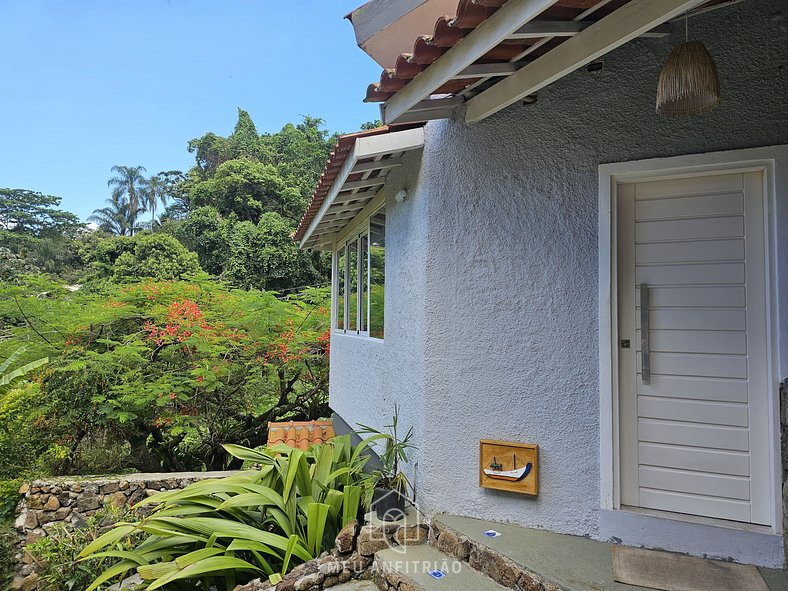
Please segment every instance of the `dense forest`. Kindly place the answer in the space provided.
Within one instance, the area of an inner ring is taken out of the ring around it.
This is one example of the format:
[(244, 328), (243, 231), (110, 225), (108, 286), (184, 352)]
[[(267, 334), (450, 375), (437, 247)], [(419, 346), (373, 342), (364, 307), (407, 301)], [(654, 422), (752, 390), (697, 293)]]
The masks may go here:
[(327, 415), (329, 260), (324, 253), (301, 252), (290, 239), (336, 138), (325, 130), (322, 120), (308, 117), (275, 133), (259, 134), (249, 114), (239, 109), (236, 128), (226, 137), (210, 132), (187, 143), (196, 163), (190, 170), (149, 173), (143, 166), (118, 165), (108, 172), (107, 203), (96, 209), (87, 224), (60, 208), (60, 198), (23, 189), (0, 189), (0, 481), (39, 475), (228, 468), (234, 464), (220, 444), (236, 443), (253, 447), (264, 443), (268, 420), (311, 419)]

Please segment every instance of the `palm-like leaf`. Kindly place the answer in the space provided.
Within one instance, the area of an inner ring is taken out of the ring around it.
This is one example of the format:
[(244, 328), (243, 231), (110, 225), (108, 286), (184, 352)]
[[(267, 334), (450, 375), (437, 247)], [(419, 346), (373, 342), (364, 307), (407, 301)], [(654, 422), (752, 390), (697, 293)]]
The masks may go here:
[[(239, 575), (248, 578), (262, 572), (273, 581), (287, 573), (295, 564), (318, 556), (345, 524), (359, 516), (364, 460), (352, 447), (349, 436), (342, 436), (329, 443), (304, 451), (281, 447), (256, 450), (229, 445), (225, 448), (236, 457), (264, 465), (257, 469), (240, 472), (220, 479), (197, 482), (181, 490), (154, 495), (143, 502), (155, 506), (153, 513), (138, 524), (119, 524), (87, 547), (79, 556), (84, 560), (114, 557), (132, 565), (117, 573), (136, 569), (151, 590), (185, 579), (191, 584), (198, 582), (207, 587), (221, 583), (232, 588)], [(131, 550), (128, 545), (141, 534), (146, 538)]]

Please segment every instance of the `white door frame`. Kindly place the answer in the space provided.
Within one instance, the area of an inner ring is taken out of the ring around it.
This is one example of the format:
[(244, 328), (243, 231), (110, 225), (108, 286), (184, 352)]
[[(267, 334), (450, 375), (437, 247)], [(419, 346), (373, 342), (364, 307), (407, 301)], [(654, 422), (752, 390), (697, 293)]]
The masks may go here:
[(788, 199), (788, 146), (767, 147), (599, 165), (599, 265), (598, 269), (599, 305), (599, 348), (601, 509), (620, 510), (619, 484), (618, 372), (617, 321), (617, 250), (616, 187), (619, 182), (631, 182), (707, 173), (763, 171), (765, 187), (764, 232), (766, 260), (768, 360), (767, 364), (770, 380), (769, 420), (770, 458), (772, 481), (771, 532), (782, 533), (782, 480), (780, 434), (778, 330), (777, 289), (777, 190), (783, 199)]

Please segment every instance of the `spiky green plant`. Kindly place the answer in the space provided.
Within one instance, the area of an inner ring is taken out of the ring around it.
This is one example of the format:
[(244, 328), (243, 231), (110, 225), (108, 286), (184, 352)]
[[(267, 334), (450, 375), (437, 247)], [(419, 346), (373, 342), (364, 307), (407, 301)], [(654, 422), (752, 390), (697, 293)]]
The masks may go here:
[[(154, 495), (142, 503), (156, 506), (153, 513), (138, 523), (121, 523), (86, 547), (79, 556), (84, 560), (122, 560), (103, 572), (86, 591), (92, 591), (110, 580), (137, 572), (149, 591), (174, 583), (202, 584), (205, 588), (232, 589), (238, 584), (254, 577), (266, 576), (275, 583), (296, 564), (314, 558), (331, 545), (339, 530), (358, 516), (361, 507), (363, 472), (366, 457), (363, 453), (369, 441), (353, 448), (349, 436), (340, 436), (328, 443), (311, 447), (307, 452), (280, 445), (257, 450), (231, 445), (226, 446), (228, 452), (241, 459), (261, 466), (219, 479), (197, 482), (181, 490)], [(142, 533), (143, 541), (130, 550), (124, 548), (124, 542)]]
[(26, 352), (26, 347), (22, 346), (17, 349), (4, 361), (0, 365), (0, 387), (8, 386), (13, 381), (35, 370), (48, 362), (48, 358), (43, 358), (30, 362), (15, 369), (9, 371), (9, 368)]

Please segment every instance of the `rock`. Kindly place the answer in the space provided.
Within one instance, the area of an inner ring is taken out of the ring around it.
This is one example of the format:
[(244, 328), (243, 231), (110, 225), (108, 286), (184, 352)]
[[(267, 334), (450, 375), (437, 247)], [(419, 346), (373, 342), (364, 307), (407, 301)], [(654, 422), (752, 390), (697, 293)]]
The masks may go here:
[(61, 507), (61, 504), (58, 498), (54, 494), (49, 497), (46, 503), (44, 504), (43, 509), (47, 511), (55, 511)]
[(436, 543), (436, 548), (441, 551), (462, 561), (467, 561), (471, 551), (471, 545), (470, 541), (457, 535), (450, 531), (442, 531), (437, 538)]
[(129, 487), (129, 482), (126, 480), (122, 480), (118, 483), (118, 487), (120, 491), (124, 491), (128, 489)]
[(62, 507), (54, 512), (53, 515), (55, 521), (64, 521), (69, 516), (72, 511), (71, 507)]
[(29, 496), (26, 503), (28, 508), (33, 509), (42, 509), (48, 500), (48, 496), (40, 495)]
[(285, 579), (276, 585), (276, 591), (294, 591), (295, 587), (295, 581), (291, 579)]
[(260, 579), (254, 579), (248, 583), (241, 585), (236, 586), (233, 591), (265, 591), (270, 589), (273, 587), (269, 581)]
[(324, 589), (336, 586), (338, 583), (339, 585), (338, 577), (334, 576), (330, 576), (325, 579), (323, 583), (323, 587)]
[(70, 515), (70, 521), (73, 526), (77, 528), (82, 528), (86, 526), (87, 522), (85, 516), (75, 511)]
[(109, 498), (109, 502), (112, 506), (116, 508), (120, 508), (124, 507), (127, 503), (127, 499), (124, 493), (119, 491), (115, 493)]
[(62, 487), (56, 485), (52, 487), (51, 492), (54, 495), (58, 495), (62, 494), (63, 490)]
[(335, 540), (335, 547), (340, 553), (345, 554), (352, 552), (354, 548), (358, 530), (358, 520), (353, 520), (344, 527), (338, 534)]
[(25, 537), (24, 545), (29, 545), (34, 543), (46, 535), (45, 531), (38, 528), (28, 532)]
[(19, 495), (23, 495), (27, 494), (30, 489), (31, 488), (29, 483), (28, 482), (24, 482), (20, 487), (18, 491)]
[(348, 569), (351, 573), (356, 574), (360, 573), (369, 567), (372, 562), (372, 557), (358, 554), (360, 553), (355, 553), (348, 558), (348, 559), (344, 561), (344, 568)]
[(483, 573), (501, 585), (507, 588), (512, 588), (517, 581), (521, 574), (518, 568), (511, 562), (500, 555), (485, 548), (475, 547), (469, 557), (469, 563), (471, 567)]
[(429, 534), (428, 528), (420, 525), (416, 525), (412, 526), (399, 528), (394, 534), (393, 539), (398, 545), (419, 545), (427, 542)]
[(34, 591), (37, 587), (37, 583), (40, 576), (36, 573), (32, 573), (24, 578), (20, 587), (20, 591)]
[(295, 581), (294, 591), (306, 591), (316, 587), (320, 586), (324, 579), (324, 576), (318, 572), (304, 576)]
[(378, 551), (385, 549), (389, 547), (389, 543), (382, 529), (369, 525), (362, 527), (358, 536), (357, 547), (359, 554), (366, 556), (372, 556)]
[(86, 494), (77, 499), (77, 507), (80, 512), (85, 512), (98, 510), (101, 505), (99, 498), (96, 494)]
[(23, 585), (25, 577), (21, 576), (17, 576), (11, 581), (9, 588), (10, 591), (20, 591)]
[(145, 494), (147, 497), (151, 497), (157, 494), (159, 494), (160, 491), (156, 489), (147, 489), (146, 491), (145, 489)]
[(83, 489), (81, 485), (78, 483), (74, 483), (70, 488), (71, 491), (75, 493), (81, 493)]
[(342, 572), (344, 566), (340, 563), (336, 562), (328, 562), (318, 565), (318, 572), (325, 577), (333, 575), (337, 575)]
[(351, 570), (345, 569), (338, 575), (338, 579), (339, 583), (345, 583), (351, 580), (352, 576)]
[(106, 483), (101, 488), (101, 494), (106, 495), (112, 494), (118, 491), (119, 487), (118, 483)]

